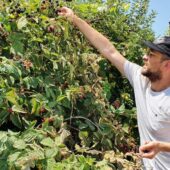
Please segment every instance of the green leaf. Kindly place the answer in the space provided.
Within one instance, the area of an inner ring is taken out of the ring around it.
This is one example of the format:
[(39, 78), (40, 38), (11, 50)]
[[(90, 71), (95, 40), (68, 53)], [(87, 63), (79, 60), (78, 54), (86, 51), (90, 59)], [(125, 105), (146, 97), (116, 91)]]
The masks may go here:
[(45, 146), (52, 147), (54, 147), (55, 143), (50, 137), (43, 139), (40, 143)]
[(26, 111), (19, 106), (17, 105), (13, 105), (12, 107), (12, 111), (19, 113), (28, 113)]
[(7, 122), (7, 119), (10, 113), (6, 111), (1, 111), (0, 114), (0, 125), (2, 125), (6, 120)]
[(48, 148), (45, 150), (45, 154), (46, 158), (52, 158), (56, 156), (59, 152), (59, 149), (55, 147), (53, 148)]
[(22, 56), (24, 51), (24, 46), (23, 42), (22, 42), (24, 38), (24, 34), (18, 33), (13, 33), (9, 35), (9, 40), (11, 41), (11, 45), (10, 52), (16, 55), (17, 54)]
[(11, 74), (15, 77), (10, 77), (12, 76), (8, 77), (12, 80), (10, 81), (15, 81), (11, 79), (17, 78), (15, 79), (17, 79), (22, 76), (20, 75), (22, 74), (20, 69), (19, 68), (15, 66), (13, 62), (9, 62), (11, 63), (4, 63), (3, 66), (5, 67), (5, 71), (9, 74)]
[(6, 160), (0, 160), (0, 169), (3, 170), (9, 170), (8, 165)]
[(125, 131), (127, 133), (129, 133), (129, 125), (126, 123), (125, 123), (122, 128), (124, 132)]
[(93, 132), (95, 130), (95, 126), (90, 122), (91, 121), (85, 120), (85, 122), (89, 127)]
[(112, 128), (109, 124), (101, 123), (100, 126), (101, 131), (103, 135), (107, 135), (112, 132)]
[(16, 105), (18, 105), (17, 100), (16, 100), (18, 97), (15, 91), (15, 89), (12, 89), (12, 90), (6, 93), (5, 98), (13, 104)]
[(81, 122), (80, 121), (79, 128), (81, 130), (86, 129), (88, 126), (88, 124)]
[(61, 116), (59, 117), (58, 115), (54, 117), (55, 121), (54, 119), (53, 126), (56, 128), (60, 128), (63, 122), (63, 117)]
[(103, 82), (103, 86), (104, 94), (106, 95), (107, 99), (110, 99), (111, 95), (111, 90), (110, 92), (111, 88), (111, 87), (109, 83), (107, 82)]
[(1, 143), (5, 143), (7, 140), (7, 133), (2, 131), (0, 131), (0, 141)]
[(31, 113), (34, 114), (32, 113), (37, 113), (37, 109), (39, 108), (39, 106), (38, 108), (39, 104), (36, 100), (36, 98), (32, 98), (31, 100), (32, 108)]
[(67, 24), (66, 21), (64, 26), (66, 27), (62, 28), (64, 31), (64, 38), (65, 40), (68, 39), (69, 35), (69, 29), (68, 31), (69, 27), (68, 22)]
[(26, 144), (24, 140), (18, 139), (20, 140), (15, 141), (13, 147), (17, 149), (21, 150), (26, 148)]
[(67, 130), (63, 129), (62, 128), (61, 133), (59, 136), (55, 137), (55, 145), (60, 146), (64, 146), (64, 141), (70, 136), (70, 132)]
[(61, 95), (57, 97), (57, 102), (59, 102), (66, 98), (68, 96), (64, 95)]
[(16, 152), (14, 153), (9, 155), (8, 159), (9, 163), (15, 163), (13, 162), (17, 161), (17, 159), (18, 159), (20, 154), (22, 153), (20, 152)]
[(47, 163), (46, 170), (65, 170), (63, 169), (58, 168), (57, 164), (54, 158), (52, 159), (47, 159)]
[(29, 77), (25, 77), (23, 80), (24, 84), (26, 84), (27, 88), (30, 89), (30, 87), (35, 88), (37, 88), (38, 84), (39, 83), (37, 78), (28, 76)]
[(14, 125), (21, 129), (22, 127), (22, 122), (20, 117), (19, 114), (15, 113), (17, 114), (11, 114), (10, 117), (11, 120)]
[(11, 76), (9, 77), (12, 84), (14, 84), (15, 80), (14, 77)]
[(19, 20), (18, 18), (17, 25), (17, 26), (19, 30), (26, 26), (28, 22), (25, 16), (22, 16)]
[(79, 133), (79, 137), (80, 139), (87, 138), (89, 134), (88, 135), (88, 131), (80, 131)]

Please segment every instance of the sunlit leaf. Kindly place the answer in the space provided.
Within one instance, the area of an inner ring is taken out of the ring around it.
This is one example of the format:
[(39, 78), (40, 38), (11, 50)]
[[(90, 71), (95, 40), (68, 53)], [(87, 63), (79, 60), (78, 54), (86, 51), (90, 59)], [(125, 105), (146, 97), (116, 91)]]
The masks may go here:
[(54, 147), (55, 143), (54, 142), (51, 138), (48, 137), (48, 138), (43, 139), (41, 142), (42, 145), (50, 147)]
[(20, 139), (20, 140), (15, 141), (14, 145), (12, 146), (15, 148), (21, 150), (26, 148), (26, 144), (25, 141)]
[(17, 26), (19, 30), (26, 26), (28, 22), (26, 18), (26, 17), (23, 16), (20, 18), (19, 19), (17, 22)]

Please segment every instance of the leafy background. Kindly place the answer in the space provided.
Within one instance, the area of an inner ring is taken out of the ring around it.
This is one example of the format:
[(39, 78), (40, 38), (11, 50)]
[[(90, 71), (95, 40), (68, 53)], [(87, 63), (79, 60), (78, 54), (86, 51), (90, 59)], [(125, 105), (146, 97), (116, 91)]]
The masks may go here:
[(143, 53), (142, 40), (152, 40), (154, 36), (151, 26), (155, 13), (147, 13), (149, 0), (137, 0), (129, 1), (125, 0), (91, 1), (82, 1), (24, 0), (1, 0), (0, 7), (0, 90), (0, 169), (7, 170), (28, 170), (32, 169), (45, 170), (81, 170), (140, 169), (140, 161), (137, 156), (139, 140), (136, 119), (136, 111), (134, 102), (133, 91), (126, 79), (122, 78), (115, 68), (94, 49), (74, 25), (71, 24), (63, 18), (58, 16), (55, 12), (62, 6), (67, 6), (73, 9), (77, 15), (84, 19), (95, 28), (106, 36), (127, 59), (141, 64), (141, 57)]

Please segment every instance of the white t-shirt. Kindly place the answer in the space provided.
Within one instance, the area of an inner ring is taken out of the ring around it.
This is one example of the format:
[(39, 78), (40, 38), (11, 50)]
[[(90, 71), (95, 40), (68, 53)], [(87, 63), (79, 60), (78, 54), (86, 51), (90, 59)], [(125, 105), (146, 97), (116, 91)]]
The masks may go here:
[[(141, 145), (145, 143), (147, 141), (157, 141), (170, 142), (170, 87), (160, 92), (155, 92), (151, 90), (150, 85), (150, 81), (145, 77), (141, 74), (141, 68), (140, 66), (135, 64), (128, 61), (126, 61), (124, 67), (125, 74), (126, 76), (130, 82), (134, 89), (136, 106), (137, 108), (137, 115), (138, 125), (141, 143)], [(157, 154), (155, 158), (151, 159), (143, 159), (143, 162), (146, 170), (170, 170), (170, 153), (168, 152), (159, 152), (161, 153)]]

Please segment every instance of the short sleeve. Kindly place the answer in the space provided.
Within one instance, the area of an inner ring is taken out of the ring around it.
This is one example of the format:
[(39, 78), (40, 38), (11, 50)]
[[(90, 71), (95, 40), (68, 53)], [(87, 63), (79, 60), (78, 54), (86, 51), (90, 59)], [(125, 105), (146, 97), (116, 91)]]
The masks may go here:
[(130, 83), (134, 88), (134, 83), (135, 79), (141, 68), (142, 67), (138, 65), (127, 60), (124, 65), (124, 72), (127, 79), (128, 79)]

